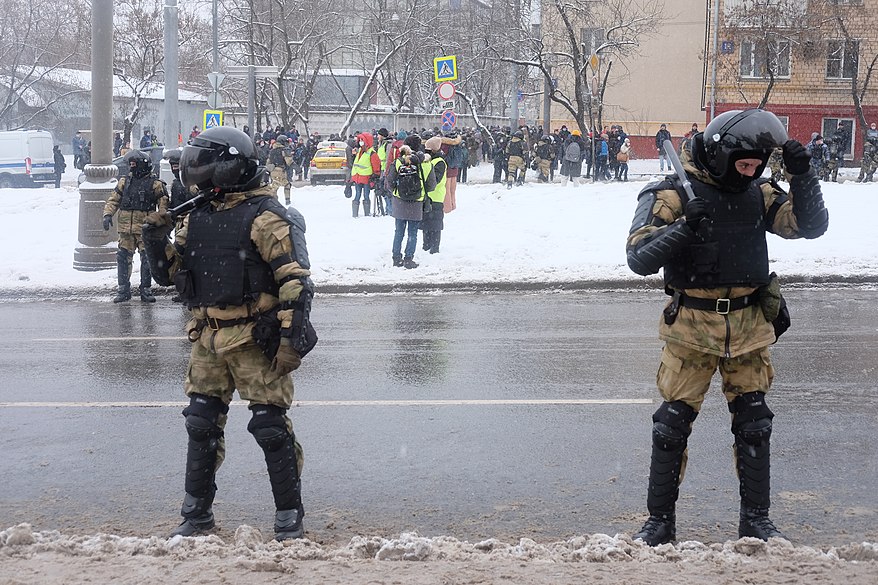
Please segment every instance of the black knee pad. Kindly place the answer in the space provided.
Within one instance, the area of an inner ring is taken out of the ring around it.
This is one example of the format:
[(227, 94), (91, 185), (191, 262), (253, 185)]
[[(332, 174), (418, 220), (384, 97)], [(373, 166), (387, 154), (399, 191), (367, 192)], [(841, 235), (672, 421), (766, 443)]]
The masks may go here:
[(731, 429), (735, 436), (747, 444), (758, 445), (769, 439), (771, 435), (773, 414), (766, 404), (764, 392), (751, 392), (739, 396), (729, 403), (729, 409), (733, 416)]
[(228, 413), (229, 407), (221, 399), (200, 394), (193, 394), (190, 398), (190, 405), (181, 412), (186, 418), (185, 424), (190, 437), (198, 441), (202, 441), (221, 435), (221, 430), (218, 423), (219, 416)]
[(691, 425), (698, 413), (691, 407), (682, 401), (663, 402), (653, 416), (653, 438), (656, 445), (665, 450), (669, 451), (678, 449), (686, 445), (687, 439), (691, 432)]
[(254, 405), (250, 407), (252, 414), (251, 420), (248, 424), (248, 431), (252, 434), (259, 445), (264, 451), (273, 452), (279, 450), (289, 442), (292, 436), (287, 429), (284, 417), (286, 409), (272, 405)]

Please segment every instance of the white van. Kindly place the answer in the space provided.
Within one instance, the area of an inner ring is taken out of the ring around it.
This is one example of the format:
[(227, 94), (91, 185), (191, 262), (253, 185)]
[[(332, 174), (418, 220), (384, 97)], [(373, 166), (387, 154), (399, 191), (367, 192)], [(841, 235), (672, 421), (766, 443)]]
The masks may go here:
[(28, 130), (0, 132), (0, 188), (33, 186), (41, 183), (54, 184), (55, 178), (54, 170), (53, 137), (48, 131)]

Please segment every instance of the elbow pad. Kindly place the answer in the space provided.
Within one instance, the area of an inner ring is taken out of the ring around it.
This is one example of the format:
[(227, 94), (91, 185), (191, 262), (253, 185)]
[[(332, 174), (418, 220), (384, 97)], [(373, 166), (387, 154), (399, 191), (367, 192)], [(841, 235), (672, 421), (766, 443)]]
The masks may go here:
[(806, 239), (814, 239), (824, 234), (828, 227), (828, 211), (825, 209), (818, 178), (812, 169), (802, 175), (793, 175), (790, 179), (790, 191), (793, 196), (793, 213), (796, 218), (799, 233)]
[(281, 329), (280, 333), (281, 337), (289, 338), (293, 348), (302, 357), (312, 350), (318, 339), (317, 334), (310, 320), (311, 303), (313, 296), (313, 284), (310, 278), (306, 277), (301, 279), (303, 287), (296, 301), (281, 304), (282, 309), (293, 309), (293, 319), (290, 327)]
[(689, 227), (683, 219), (679, 219), (672, 224), (668, 225), (645, 237), (636, 244), (627, 249), (627, 262), (632, 271), (642, 276), (646, 276), (654, 274), (684, 248), (690, 244), (695, 236), (695, 232)]

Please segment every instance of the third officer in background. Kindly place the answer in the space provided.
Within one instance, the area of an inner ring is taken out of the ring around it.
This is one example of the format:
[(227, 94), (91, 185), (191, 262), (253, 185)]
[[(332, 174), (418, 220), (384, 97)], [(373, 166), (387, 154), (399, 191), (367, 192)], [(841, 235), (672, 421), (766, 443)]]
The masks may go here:
[(507, 176), (507, 188), (511, 190), (513, 182), (517, 185), (522, 185), (525, 179), (526, 169), (527, 144), (524, 139), (524, 132), (518, 129), (512, 136), (505, 149), (505, 153), (508, 159)]
[[(676, 539), (675, 506), (687, 461), (687, 441), (716, 369), (722, 374), (722, 388), (730, 411), (740, 498), (738, 536), (764, 539), (783, 536), (770, 519), (770, 442), (773, 414), (765, 400), (774, 376), (768, 348), (782, 331), (784, 311), (775, 275), (770, 274), (766, 235), (771, 232), (785, 239), (818, 238), (829, 227), (819, 182), (803, 145), (789, 138), (780, 120), (772, 113), (758, 109), (720, 113), (701, 133), (696, 133), (680, 158), (694, 190), (694, 198), (667, 180), (649, 185), (641, 191), (627, 243), (628, 265), (635, 273), (646, 276), (662, 270), (666, 290), (671, 297), (660, 323), (660, 337), (665, 343), (657, 376), (658, 389), (664, 401), (653, 415), (652, 450), (647, 499), (649, 519), (634, 537), (653, 546)], [(761, 177), (772, 149), (781, 145), (791, 191), (787, 194)]]
[(130, 150), (124, 157), (128, 164), (129, 172), (128, 177), (121, 177), (106, 203), (103, 212), (103, 227), (106, 232), (113, 224), (113, 215), (117, 213), (117, 230), (119, 238), (117, 256), (117, 269), (118, 291), (112, 302), (120, 303), (131, 299), (130, 279), (135, 251), (140, 252), (140, 284), (139, 291), (141, 301), (152, 303), (156, 301), (151, 291), (151, 273), (149, 264), (145, 256), (141, 230), (144, 220), (148, 213), (156, 210), (164, 212), (168, 206), (168, 194), (165, 184), (152, 174), (153, 166), (150, 158), (145, 154), (137, 150)]
[(278, 196), (278, 188), (283, 187), (284, 192), (285, 204), (289, 205), (291, 202), (291, 185), (288, 173), (288, 168), (291, 168), (294, 162), (293, 157), (293, 152), (289, 144), (289, 139), (284, 135), (279, 135), (271, 146), (269, 151), (268, 160), (266, 168), (270, 171), (271, 185), (274, 195)]
[(181, 512), (183, 520), (173, 534), (189, 536), (214, 527), (213, 505), (216, 489), (215, 478), (225, 454), (224, 430), (234, 390), (249, 403), (251, 418), (247, 428), (263, 451), (276, 510), (274, 528), (276, 540), (299, 538), (304, 534), (300, 476), (304, 457), (287, 413), (293, 402), (293, 383), (290, 375), (317, 341), (309, 317), (313, 292), (302, 217), (294, 208), (284, 208), (276, 199), (276, 189), (265, 184), (265, 175), (252, 140), (238, 129), (217, 126), (201, 133), (183, 148), (180, 164), (183, 185), (197, 188), (200, 195), (171, 244), (167, 241), (174, 221), (167, 213), (151, 213), (144, 228), (148, 254), (153, 261), (156, 280), (165, 286), (173, 282), (192, 315), (187, 327), (192, 349), (184, 387), (190, 402), (184, 412), (188, 441), (184, 497)]

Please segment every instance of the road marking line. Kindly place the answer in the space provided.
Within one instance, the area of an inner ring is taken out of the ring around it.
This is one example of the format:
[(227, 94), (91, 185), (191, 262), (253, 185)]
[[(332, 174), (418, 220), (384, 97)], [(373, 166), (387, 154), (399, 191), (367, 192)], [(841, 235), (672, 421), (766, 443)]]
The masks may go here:
[[(651, 399), (523, 399), (517, 400), (461, 399), (459, 400), (348, 400), (326, 401), (294, 401), (293, 407), (346, 406), (450, 406), (473, 405), (488, 406), (551, 405), (598, 405), (621, 404), (651, 404), (655, 402)], [(188, 402), (167, 401), (145, 402), (130, 401), (118, 402), (23, 402), (0, 402), (0, 408), (147, 408), (186, 407)], [(230, 406), (248, 406), (248, 401), (235, 400), (231, 402)]]
[(146, 336), (142, 337), (134, 336), (126, 336), (124, 337), (93, 337), (71, 338), (37, 338), (30, 340), (37, 342), (75, 342), (128, 341), (140, 341), (163, 340), (187, 340), (186, 336)]

